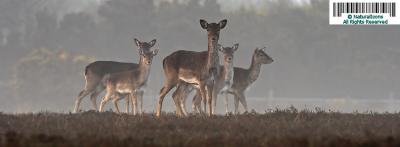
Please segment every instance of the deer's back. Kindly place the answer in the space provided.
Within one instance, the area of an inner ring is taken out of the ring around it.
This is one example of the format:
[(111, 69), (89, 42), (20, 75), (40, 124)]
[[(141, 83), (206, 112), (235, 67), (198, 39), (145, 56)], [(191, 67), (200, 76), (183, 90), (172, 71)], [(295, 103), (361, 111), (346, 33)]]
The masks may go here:
[(99, 76), (103, 76), (106, 74), (120, 72), (125, 71), (132, 70), (138, 67), (138, 64), (134, 63), (117, 62), (113, 61), (96, 61), (86, 66), (85, 75), (90, 71), (90, 72)]
[(168, 70), (172, 69), (177, 72), (192, 71), (190, 72), (200, 73), (206, 67), (207, 55), (207, 51), (200, 52), (192, 51), (180, 50), (175, 52), (164, 58), (163, 62), (163, 66), (164, 70)]

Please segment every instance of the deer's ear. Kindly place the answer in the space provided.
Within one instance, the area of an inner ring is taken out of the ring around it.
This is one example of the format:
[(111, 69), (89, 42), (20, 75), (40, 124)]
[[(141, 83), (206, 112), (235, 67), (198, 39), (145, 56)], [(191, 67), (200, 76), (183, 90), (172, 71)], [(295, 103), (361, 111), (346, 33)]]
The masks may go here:
[(217, 49), (221, 52), (223, 52), (223, 48), (222, 45), (218, 44), (217, 47)]
[(134, 41), (137, 47), (138, 46), (139, 47), (141, 43), (138, 39), (134, 38)]
[(156, 49), (152, 51), (153, 56), (157, 55), (159, 50), (157, 49)]
[(154, 39), (149, 43), (152, 48), (155, 44), (156, 42), (156, 39)]
[(221, 20), (219, 23), (220, 29), (222, 29), (226, 26), (227, 22), (227, 20), (225, 19)]
[(265, 52), (266, 47), (264, 47), (260, 49), (258, 50), (261, 51)]
[(235, 43), (233, 47), (232, 47), (234, 51), (237, 51), (239, 44), (237, 42), (236, 45)]
[(200, 19), (200, 24), (203, 29), (207, 29), (208, 25), (207, 21), (202, 19)]

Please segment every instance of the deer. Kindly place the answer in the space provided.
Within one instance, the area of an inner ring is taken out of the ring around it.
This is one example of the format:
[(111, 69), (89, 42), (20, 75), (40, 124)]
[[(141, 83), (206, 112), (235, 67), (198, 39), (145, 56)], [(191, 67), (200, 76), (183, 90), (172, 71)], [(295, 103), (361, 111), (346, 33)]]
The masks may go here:
[[(162, 108), (162, 104), (166, 94), (173, 88), (177, 86), (180, 81), (199, 86), (199, 90), (202, 98), (207, 100), (208, 106), (208, 115), (211, 116), (212, 114), (212, 107), (211, 105), (213, 97), (212, 96), (214, 84), (214, 80), (218, 73), (219, 61), (218, 51), (215, 50), (218, 44), (220, 30), (221, 30), (225, 27), (227, 23), (226, 18), (217, 23), (208, 23), (206, 20), (200, 19), (200, 25), (203, 29), (207, 30), (208, 36), (208, 50), (201, 52), (182, 50), (175, 51), (163, 59), (163, 67), (165, 78), (164, 84), (160, 91), (157, 107), (156, 114), (157, 117), (160, 117)], [(184, 115), (179, 105), (181, 101), (178, 99), (173, 99), (177, 110), (176, 113), (179, 117)]]
[[(219, 72), (219, 73), (216, 77), (213, 93), (213, 100), (214, 108), (212, 113), (215, 114), (215, 110), (216, 102), (219, 93), (225, 95), (226, 100), (225, 101), (226, 109), (228, 109), (227, 106), (228, 91), (231, 87), (233, 83), (233, 74), (234, 76), (233, 70), (234, 52), (236, 52), (238, 48), (239, 44), (235, 44), (231, 47), (223, 47), (219, 45), (218, 48), (221, 53), (222, 51), (223, 57), (223, 65), (219, 66), (221, 72)], [(196, 89), (197, 91), (197, 97), (198, 95), (200, 100), (201, 99), (200, 94), (198, 91), (198, 87), (188, 84), (184, 83), (180, 83), (176, 90), (173, 94), (174, 99), (181, 99), (180, 104), (181, 109), (183, 110), (184, 115), (187, 115), (186, 106), (185, 108), (186, 99), (189, 93)], [(192, 107), (198, 112), (202, 112), (200, 111), (202, 110), (197, 107)]]
[(143, 113), (143, 95), (146, 87), (150, 72), (153, 57), (157, 55), (159, 49), (156, 49), (152, 51), (139, 51), (140, 56), (139, 63), (137, 67), (132, 70), (106, 74), (102, 80), (106, 88), (106, 93), (101, 102), (99, 109), (100, 112), (103, 112), (104, 105), (111, 99), (118, 113), (120, 113), (117, 103), (121, 98), (118, 96), (123, 95), (127, 95), (131, 98), (131, 102), (133, 110), (133, 114), (136, 115), (137, 113), (137, 106), (139, 98), (140, 105), (139, 114)]
[[(255, 82), (258, 78), (261, 70), (261, 66), (264, 64), (270, 64), (275, 61), (265, 52), (265, 47), (260, 49), (256, 48), (253, 53), (251, 62), (250, 67), (246, 69), (238, 67), (234, 67), (233, 71), (234, 73), (233, 79), (233, 83), (230, 89), (227, 90), (228, 93), (233, 95), (234, 97), (234, 108), (235, 106), (234, 113), (236, 114), (238, 113), (238, 109), (239, 103), (240, 102), (244, 108), (246, 112), (248, 111), (246, 99), (245, 94), (246, 89)], [(201, 112), (200, 106), (201, 104), (201, 97), (197, 94), (196, 94), (193, 99), (193, 108), (197, 111)], [(228, 99), (226, 95), (225, 104), (226, 110), (228, 113), (227, 101)], [(216, 105), (215, 102), (214, 105)]]
[[(95, 110), (98, 111), (97, 106), (96, 99), (99, 94), (104, 91), (105, 87), (103, 80), (105, 75), (107, 74), (125, 71), (132, 70), (140, 66), (136, 63), (130, 63), (110, 61), (96, 61), (89, 64), (85, 67), (84, 78), (85, 76), (85, 85), (83, 90), (81, 90), (78, 96), (75, 101), (74, 113), (78, 113), (80, 105), (83, 98), (90, 94), (90, 99)], [(139, 52), (150, 52), (150, 48), (154, 46), (156, 42), (156, 38), (149, 42), (142, 42), (135, 38), (134, 39), (135, 44), (138, 48)], [(127, 103), (127, 107), (126, 111), (128, 112), (129, 99), (126, 99)]]

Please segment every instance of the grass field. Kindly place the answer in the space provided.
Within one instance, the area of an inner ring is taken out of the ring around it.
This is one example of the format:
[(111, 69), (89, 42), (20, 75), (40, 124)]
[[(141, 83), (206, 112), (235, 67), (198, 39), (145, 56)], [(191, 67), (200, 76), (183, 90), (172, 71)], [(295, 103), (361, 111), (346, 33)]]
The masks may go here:
[(176, 147), (183, 146), (269, 146), (273, 147), (288, 146), (312, 146), (316, 147), (331, 146), (400, 146), (400, 114), (352, 113), (325, 112), (320, 110), (312, 111), (299, 111), (293, 108), (282, 110), (274, 110), (263, 114), (249, 113), (238, 115), (214, 116), (210, 118), (202, 115), (193, 115), (183, 118), (178, 118), (171, 114), (164, 114), (161, 118), (157, 118), (152, 114), (145, 114), (141, 116), (135, 116), (123, 114), (116, 114), (111, 112), (99, 113), (90, 111), (76, 114), (62, 114), (45, 112), (34, 114), (0, 114), (0, 122), (1, 146), (10, 146), (14, 147), (23, 146), (94, 146), (98, 147), (105, 146), (172, 146)]

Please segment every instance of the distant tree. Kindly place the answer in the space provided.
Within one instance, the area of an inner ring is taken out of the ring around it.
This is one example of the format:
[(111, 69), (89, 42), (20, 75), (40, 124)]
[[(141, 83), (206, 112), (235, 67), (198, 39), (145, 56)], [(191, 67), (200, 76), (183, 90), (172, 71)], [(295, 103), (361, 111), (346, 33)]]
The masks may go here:
[(61, 21), (60, 22), (57, 35), (57, 40), (58, 44), (64, 48), (79, 49), (77, 50), (93, 48), (95, 46), (94, 41), (96, 39), (96, 25), (94, 20), (91, 16), (84, 13), (72, 13), (64, 16), (63, 20)]
[(34, 50), (28, 55), (20, 60), (15, 67), (15, 74), (14, 78), (15, 83), (14, 87), (14, 94), (16, 105), (16, 110), (20, 112), (39, 111), (51, 109), (52, 110), (67, 111), (72, 106), (76, 92), (84, 85), (83, 74), (83, 70), (85, 65), (94, 60), (94, 58), (80, 55), (72, 55), (63, 51), (58, 51), (41, 48), (43, 49)]

